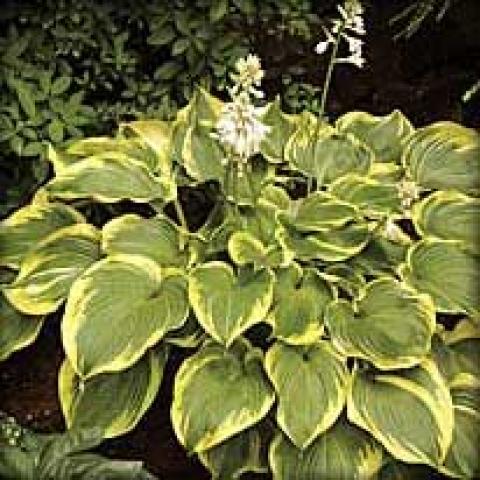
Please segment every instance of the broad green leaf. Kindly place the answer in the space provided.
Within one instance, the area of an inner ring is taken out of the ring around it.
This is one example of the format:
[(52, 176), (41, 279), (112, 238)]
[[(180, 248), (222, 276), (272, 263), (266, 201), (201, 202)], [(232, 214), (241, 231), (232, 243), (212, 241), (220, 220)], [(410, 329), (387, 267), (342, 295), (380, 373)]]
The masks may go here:
[(426, 465), (414, 464), (401, 462), (394, 459), (389, 459), (382, 468), (378, 477), (378, 480), (423, 480), (432, 478), (433, 479), (438, 477), (438, 473), (436, 467), (435, 469)]
[(116, 254), (108, 257), (96, 263), (86, 271), (74, 282), (68, 298), (62, 323), (62, 336), (65, 352), (75, 371), (81, 376), (87, 378), (100, 373), (121, 371), (132, 365), (144, 354), (146, 350), (154, 345), (169, 331), (181, 327), (186, 321), (189, 309), (186, 291), (185, 280), (174, 271), (163, 269), (152, 260), (144, 256)]
[(340, 357), (326, 340), (307, 346), (290, 346), (277, 341), (268, 351), (265, 358), (265, 368), (268, 376), (274, 387), (278, 397), (277, 422), (281, 429), (298, 448), (303, 450), (311, 445), (319, 435), (325, 432), (336, 422), (346, 402), (346, 391), (348, 376), (345, 358)]
[(219, 445), (226, 440), (256, 424), (267, 415), (274, 402), (275, 396), (263, 370), (261, 351), (250, 347), (243, 342), (237, 342), (228, 351), (219, 345), (210, 343), (183, 363), (176, 375), (171, 413), (172, 423), (177, 437), (187, 450), (199, 453)]
[(446, 330), (440, 334), (440, 338), (435, 338), (432, 351), (434, 359), (441, 371), (443, 376), (447, 379), (450, 385), (457, 381), (460, 375), (468, 375), (480, 380), (480, 326), (468, 319), (462, 319), (453, 330)]
[(0, 264), (15, 268), (18, 268), (25, 254), (50, 234), (62, 227), (85, 222), (84, 218), (79, 212), (68, 206), (57, 203), (49, 203), (43, 199), (39, 199), (31, 204), (19, 209), (0, 223)]
[(260, 152), (269, 162), (276, 163), (284, 163), (284, 152), (286, 144), (289, 138), (295, 130), (295, 117), (282, 112), (280, 106), (280, 99), (278, 98), (267, 105), (261, 118), (262, 122), (270, 128), (260, 146)]
[(350, 480), (355, 479), (364, 480), (375, 478), (382, 465), (383, 452), (377, 442), (363, 431), (341, 419), (334, 426), (320, 436), (305, 450), (298, 449), (282, 434), (277, 434), (270, 447), (269, 458), (274, 480), (318, 480), (323, 479)]
[(274, 276), (269, 270), (265, 269), (257, 271), (247, 268), (241, 269), (236, 275), (230, 266), (222, 262), (215, 261), (206, 263), (196, 268), (190, 273), (188, 290), (190, 303), (200, 324), (215, 340), (227, 346), (231, 345), (236, 338), (253, 325), (264, 320), (272, 303)]
[(128, 432), (134, 428), (155, 399), (161, 382), (167, 358), (167, 350), (163, 349), (158, 353), (152, 350), (148, 352), (139, 361), (129, 368), (120, 372), (108, 373), (101, 374), (84, 381), (76, 374), (67, 358), (64, 362), (59, 372), (59, 396), (62, 409), (68, 428), (82, 428), (97, 427), (102, 429), (104, 438), (112, 438)]
[(290, 225), (300, 232), (322, 232), (328, 229), (342, 227), (346, 224), (357, 218), (358, 214), (357, 209), (350, 204), (339, 200), (328, 193), (320, 191), (316, 191), (303, 199), (291, 202), (289, 210), (281, 213), (279, 217), (281, 221)]
[(480, 383), (474, 388), (465, 388), (452, 391), (452, 397), (454, 409), (454, 419), (455, 419), (452, 443), (444, 463), (443, 471), (457, 478), (467, 478), (472, 479), (480, 477), (480, 461), (478, 453), (478, 447), (480, 444)]
[(382, 370), (388, 370), (411, 367), (418, 364), (429, 353), (431, 346), (431, 339), (435, 330), (435, 309), (429, 295), (419, 294), (390, 278), (381, 278), (368, 284), (360, 298), (354, 300), (353, 304), (341, 299), (330, 304), (326, 309), (325, 318), (334, 346), (345, 355), (366, 359)]
[(222, 160), (226, 156), (218, 141), (212, 138), (210, 128), (199, 126), (191, 127), (187, 130), (182, 150), (182, 155), (183, 165), (190, 176), (201, 183), (210, 180), (223, 180), (225, 173), (226, 167), (222, 165)]
[(378, 231), (373, 236), (366, 247), (358, 254), (350, 259), (349, 262), (355, 270), (367, 275), (375, 276), (375, 277), (394, 274), (400, 264), (404, 262), (407, 254), (408, 246), (402, 243), (394, 242), (386, 238), (385, 232)]
[(356, 269), (345, 263), (338, 263), (327, 266), (322, 272), (322, 276), (325, 280), (339, 288), (345, 292), (351, 297), (359, 296), (360, 292), (366, 287), (366, 280), (362, 273)]
[(15, 308), (24, 313), (34, 315), (43, 315), (56, 311), (65, 300), (75, 279), (91, 265), (100, 258), (100, 233), (95, 227), (85, 224), (79, 224), (59, 229), (47, 237), (26, 254), (22, 262), (20, 271), (14, 282), (3, 291), (5, 295)]
[(15, 80), (14, 85), (20, 104), (26, 115), (31, 119), (35, 118), (37, 113), (36, 109), (34, 92), (33, 92), (31, 84), (20, 80)]
[(464, 253), (460, 248), (462, 244), (452, 241), (430, 240), (422, 240), (414, 245), (408, 252), (406, 264), (402, 265), (400, 273), (406, 282), (419, 291), (430, 294), (434, 300), (437, 310), (446, 313), (467, 313), (478, 319), (480, 315), (480, 298), (478, 294), (478, 286), (480, 282), (480, 258)]
[(419, 366), (393, 373), (377, 373), (356, 369), (353, 373), (353, 379), (347, 401), (347, 411), (349, 420), (364, 429), (380, 442), (391, 455), (397, 459), (409, 463), (420, 463), (437, 467), (442, 464), (451, 445), (454, 421), (452, 400), (446, 384), (434, 363), (430, 360), (424, 360)]
[[(121, 154), (141, 163), (150, 170), (154, 172), (158, 170), (158, 159), (157, 155), (150, 147), (146, 148), (146, 141), (140, 138), (104, 137), (90, 137), (78, 140), (72, 143), (63, 151), (56, 153), (61, 157), (56, 159), (51, 159), (57, 173), (61, 168), (91, 156), (104, 155), (108, 152), (112, 155)], [(121, 125), (122, 130), (126, 130), (130, 124)]]
[(407, 138), (413, 133), (414, 129), (409, 120), (399, 110), (394, 110), (391, 114), (384, 116), (375, 116), (365, 112), (357, 111), (347, 113), (340, 117), (335, 124), (340, 131), (351, 133), (364, 142), (375, 152), (377, 161), (384, 162), (400, 162), (403, 146)]
[(293, 168), (297, 169), (309, 177), (314, 177), (319, 185), (329, 184), (338, 178), (350, 173), (367, 174), (374, 157), (372, 150), (352, 135), (338, 132), (328, 127), (320, 128), (318, 132), (313, 128), (307, 128), (300, 122), (298, 129), (290, 138), (285, 149), (285, 156)]
[(467, 194), (472, 193), (477, 195), (480, 191), (480, 136), (476, 131), (452, 122), (437, 122), (416, 131), (410, 138), (405, 148), (402, 161), (412, 179), (419, 185), (427, 189), (456, 190)]
[(229, 236), (228, 243), (228, 252), (233, 261), (240, 266), (245, 266), (249, 264), (262, 267), (274, 267), (282, 265), (287, 261), (283, 251), (279, 245), (273, 245), (265, 246), (262, 241), (258, 240), (255, 236), (246, 231), (238, 231)]
[(311, 344), (317, 342), (323, 333), (323, 317), (326, 304), (332, 300), (333, 294), (331, 287), (314, 269), (307, 269), (303, 271), (294, 263), (292, 266), (278, 270), (276, 276), (272, 308), (267, 318), (268, 323), (273, 327), (273, 336), (286, 343), (296, 345)]
[(329, 192), (339, 199), (356, 206), (365, 215), (377, 217), (401, 211), (401, 202), (396, 185), (361, 176), (353, 175), (348, 175), (338, 179), (329, 186)]
[(154, 170), (160, 172), (165, 175), (169, 175), (172, 169), (171, 160), (172, 139), (173, 131), (173, 126), (171, 122), (156, 120), (149, 120), (147, 121), (135, 121), (124, 124), (120, 126), (121, 131), (132, 131), (147, 145), (152, 149), (156, 156), (157, 164)]
[(182, 235), (179, 229), (168, 217), (161, 215), (147, 219), (133, 214), (126, 214), (112, 220), (105, 224), (102, 230), (102, 250), (109, 255), (120, 253), (125, 254), (139, 254), (150, 258), (163, 266), (173, 266), (184, 267), (189, 263), (190, 255), (188, 248), (180, 249)]
[(368, 177), (381, 182), (390, 183), (395, 183), (400, 181), (404, 178), (405, 174), (403, 166), (397, 164), (392, 162), (374, 162), (371, 166)]
[(421, 202), (414, 205), (413, 212), (413, 218), (416, 230), (423, 236), (432, 237), (447, 240), (456, 240), (461, 241), (466, 250), (472, 253), (480, 254), (480, 199), (472, 198), (457, 192), (451, 191), (446, 192), (440, 191), (427, 197)]
[(39, 333), (44, 321), (44, 317), (33, 317), (27, 316), (15, 310), (5, 297), (0, 291), (0, 361), (7, 359), (12, 353), (25, 347), (34, 342)]
[(211, 22), (216, 22), (223, 18), (228, 12), (229, 0), (212, 0), (209, 11), (209, 18)]
[(292, 228), (287, 227), (279, 230), (277, 236), (280, 243), (285, 250), (294, 252), (295, 258), (305, 261), (316, 259), (328, 262), (334, 262), (343, 261), (359, 253), (367, 245), (370, 235), (367, 224), (360, 224), (349, 224), (339, 228), (307, 234), (299, 232)]
[(264, 437), (260, 424), (243, 431), (221, 443), (217, 446), (199, 453), (199, 459), (210, 472), (212, 476), (212, 480), (237, 480), (241, 479), (243, 474), (250, 472), (261, 473), (268, 473), (268, 463), (266, 459), (266, 454), (263, 443)]
[(57, 176), (47, 184), (46, 189), (53, 197), (66, 199), (87, 198), (92, 198), (98, 201), (110, 203), (125, 199), (140, 203), (145, 203), (155, 199), (161, 199), (165, 201), (171, 201), (176, 195), (174, 186), (169, 178), (159, 177), (154, 176), (144, 165), (120, 153), (113, 153), (107, 152), (105, 155), (101, 154), (84, 159), (58, 172)]

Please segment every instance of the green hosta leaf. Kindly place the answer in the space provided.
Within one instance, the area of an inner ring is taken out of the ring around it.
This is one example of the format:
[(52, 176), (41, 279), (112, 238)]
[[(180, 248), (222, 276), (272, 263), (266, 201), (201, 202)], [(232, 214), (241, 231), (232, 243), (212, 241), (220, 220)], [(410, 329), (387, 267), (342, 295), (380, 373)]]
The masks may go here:
[(260, 425), (248, 429), (243, 431), (223, 442), (217, 446), (200, 453), (199, 458), (204, 465), (210, 471), (213, 480), (239, 480), (243, 474), (249, 472), (264, 473), (268, 473), (268, 464), (263, 446), (263, 437)]
[(189, 309), (186, 291), (185, 280), (173, 271), (161, 269), (152, 259), (138, 255), (126, 255), (118, 254), (106, 258), (96, 263), (74, 282), (67, 302), (62, 324), (62, 333), (64, 348), (74, 370), (83, 377), (90, 377), (99, 373), (120, 371), (132, 365), (144, 354), (147, 349), (154, 345), (169, 331), (181, 327), (187, 319)]
[(189, 282), (189, 295), (190, 303), (200, 324), (214, 339), (228, 347), (246, 330), (255, 324), (264, 320), (272, 302), (274, 277), (269, 270), (263, 269), (256, 272), (249, 268), (241, 269), (236, 276), (230, 266), (222, 262), (208, 262), (196, 268), (190, 273)]
[(219, 145), (218, 141), (211, 137), (210, 129), (206, 127), (197, 126), (191, 127), (187, 130), (183, 146), (182, 153), (183, 166), (191, 177), (200, 182), (204, 182), (210, 180), (223, 180), (225, 173), (225, 168), (222, 164), (222, 159), (226, 156), (223, 150)]
[(326, 304), (331, 301), (333, 294), (331, 287), (314, 269), (307, 269), (303, 271), (294, 263), (292, 266), (277, 271), (276, 280), (274, 291), (273, 307), (267, 319), (273, 328), (273, 335), (286, 343), (296, 345), (311, 344), (316, 342), (321, 336), (323, 332), (323, 316)]
[(368, 284), (361, 297), (352, 304), (344, 300), (338, 300), (327, 307), (326, 314), (326, 322), (336, 348), (345, 355), (366, 359), (371, 362), (378, 368), (388, 370), (399, 368), (407, 368), (418, 364), (430, 351), (432, 337), (435, 330), (435, 309), (429, 295), (417, 294), (391, 278), (381, 278)]
[(395, 272), (400, 264), (405, 261), (408, 249), (408, 245), (401, 243), (393, 242), (387, 239), (381, 232), (377, 232), (369, 242), (367, 246), (357, 255), (349, 260), (354, 269), (365, 274), (377, 277), (382, 276), (386, 274), (391, 275)]
[(68, 206), (57, 203), (49, 203), (42, 199), (38, 199), (31, 204), (19, 209), (6, 219), (0, 223), (0, 264), (16, 268), (18, 268), (25, 254), (35, 246), (43, 239), (58, 229), (66, 226), (84, 222), (84, 218), (79, 212)]
[(210, 343), (184, 362), (178, 371), (175, 381), (171, 418), (176, 435), (180, 441), (189, 451), (202, 452), (218, 445), (242, 431), (254, 425), (267, 415), (274, 402), (275, 396), (263, 371), (261, 351), (250, 347), (243, 342), (234, 344), (230, 350), (225, 350), (222, 346)]
[(275, 163), (283, 163), (284, 159), (284, 152), (286, 144), (289, 138), (293, 133), (295, 129), (295, 117), (282, 112), (280, 106), (280, 100), (279, 98), (268, 104), (261, 119), (264, 124), (271, 128), (260, 145), (260, 151), (265, 158), (270, 162)]
[(185, 267), (189, 263), (190, 255), (189, 250), (180, 248), (182, 234), (179, 229), (168, 217), (161, 215), (152, 218), (146, 219), (134, 214), (126, 214), (112, 220), (105, 224), (102, 231), (102, 249), (109, 255), (120, 253), (125, 254), (139, 254), (150, 258), (163, 266), (170, 266)]
[(44, 317), (30, 317), (22, 314), (13, 308), (4, 295), (0, 291), (0, 361), (7, 359), (12, 353), (25, 347), (34, 342), (39, 333), (44, 321)]
[(422, 240), (414, 245), (409, 251), (406, 264), (402, 265), (401, 274), (405, 281), (421, 292), (429, 293), (434, 300), (438, 311), (450, 313), (465, 313), (470, 314), (475, 318), (480, 317), (480, 299), (478, 293), (478, 286), (480, 282), (480, 259), (463, 252), (460, 248), (461, 244), (457, 242), (436, 240)]
[[(111, 155), (121, 154), (122, 155), (143, 164), (149, 170), (154, 171), (158, 171), (158, 159), (157, 155), (152, 149), (145, 146), (147, 142), (139, 138), (125, 138), (119, 137), (115, 138), (107, 137), (91, 137), (78, 140), (72, 143), (62, 152), (57, 152), (57, 158), (49, 158), (54, 165), (56, 173), (66, 166), (91, 156), (104, 155), (108, 152)], [(128, 128), (131, 124), (122, 125), (122, 131)]]
[(284, 264), (287, 260), (281, 247), (277, 245), (272, 245), (266, 246), (253, 235), (246, 231), (238, 231), (229, 236), (228, 243), (228, 251), (230, 256), (235, 263), (240, 266), (245, 266), (252, 263), (255, 267), (275, 267)]
[(157, 120), (150, 120), (148, 121), (136, 121), (121, 125), (121, 131), (132, 131), (147, 145), (152, 149), (156, 156), (157, 161), (154, 170), (160, 172), (165, 175), (169, 175), (172, 169), (171, 154), (173, 130), (173, 124), (169, 122)]
[(311, 194), (305, 198), (291, 203), (289, 211), (280, 213), (280, 219), (293, 227), (300, 232), (322, 232), (328, 229), (342, 227), (349, 222), (357, 218), (358, 213), (355, 207), (350, 204), (340, 201), (326, 192), (319, 191)]
[(109, 438), (118, 436), (128, 432), (134, 428), (154, 400), (160, 386), (167, 357), (167, 352), (164, 348), (158, 354), (153, 351), (147, 352), (143, 358), (129, 368), (120, 372), (101, 374), (84, 381), (77, 375), (67, 359), (63, 363), (59, 375), (59, 393), (62, 409), (68, 428), (81, 428), (98, 427), (102, 429), (104, 438)]
[(381, 443), (392, 456), (407, 463), (424, 463), (437, 468), (444, 460), (451, 443), (454, 423), (452, 399), (445, 382), (432, 360), (426, 360), (417, 367), (393, 373), (385, 373), (363, 372), (357, 369), (353, 372), (353, 380), (347, 402), (347, 410), (349, 420), (366, 430)]
[(291, 228), (285, 228), (278, 231), (278, 239), (285, 250), (294, 252), (295, 258), (306, 261), (314, 259), (318, 259), (328, 262), (334, 262), (343, 261), (359, 253), (366, 245), (370, 236), (367, 224), (350, 224), (340, 228), (308, 234), (303, 234)]
[(401, 211), (401, 202), (396, 185), (373, 179), (366, 177), (362, 177), (355, 175), (348, 175), (340, 178), (330, 185), (329, 192), (336, 197), (357, 207), (363, 214), (371, 216), (382, 216)]
[(422, 480), (439, 477), (437, 470), (425, 465), (403, 463), (393, 459), (389, 459), (383, 467), (378, 478), (380, 480)]
[(418, 130), (411, 136), (406, 146), (403, 157), (403, 162), (411, 178), (418, 184), (426, 189), (453, 190), (458, 190), (466, 194), (471, 193), (476, 194), (480, 193), (480, 135), (473, 129), (467, 128), (452, 122), (438, 122)]
[(278, 396), (277, 423), (297, 448), (304, 449), (311, 445), (318, 436), (328, 430), (337, 420), (345, 404), (348, 373), (346, 365), (346, 359), (340, 357), (326, 340), (309, 346), (290, 346), (277, 342), (268, 351), (265, 358), (265, 368), (270, 380), (274, 386)]
[(476, 384), (476, 388), (465, 388), (452, 391), (452, 397), (454, 409), (454, 419), (455, 419), (452, 443), (444, 463), (444, 472), (457, 478), (467, 478), (472, 479), (480, 477), (480, 463), (478, 453), (478, 446), (480, 443), (480, 384)]
[(4, 290), (5, 295), (15, 308), (24, 313), (34, 315), (41, 315), (54, 312), (64, 302), (75, 279), (92, 264), (100, 258), (100, 234), (95, 227), (85, 224), (78, 224), (60, 229), (46, 238), (25, 256), (22, 262), (19, 274), (13, 283)]
[(92, 198), (101, 202), (114, 202), (124, 199), (129, 199), (135, 202), (148, 202), (154, 199), (161, 199), (165, 201), (172, 200), (176, 195), (174, 186), (169, 178), (156, 177), (143, 165), (119, 153), (113, 154), (107, 153), (103, 155), (93, 156), (80, 161), (58, 172), (57, 176), (46, 185), (47, 190), (52, 196), (65, 199), (86, 198)]
[(402, 166), (392, 162), (374, 162), (371, 166), (368, 176), (373, 179), (381, 182), (390, 183), (395, 183), (401, 181), (405, 174), (404, 169)]
[(414, 205), (413, 216), (415, 226), (422, 236), (430, 236), (446, 240), (456, 240), (461, 241), (465, 248), (472, 253), (480, 254), (480, 199), (472, 198), (457, 192), (451, 191), (447, 192), (439, 191), (427, 197), (420, 203)]
[(406, 139), (413, 133), (414, 129), (409, 120), (399, 111), (395, 110), (391, 114), (384, 116), (375, 116), (365, 112), (356, 111), (345, 114), (338, 119), (336, 123), (337, 128), (342, 131), (351, 133), (364, 142), (375, 152), (377, 161), (384, 162), (399, 162), (401, 158), (402, 150)]
[(480, 326), (467, 319), (462, 319), (455, 327), (452, 331), (445, 330), (441, 334), (441, 338), (435, 338), (436, 342), (433, 345), (433, 352), (434, 358), (443, 375), (448, 381), (450, 385), (458, 379), (460, 375), (467, 375), (480, 380)]
[(285, 155), (292, 167), (299, 170), (306, 175), (315, 178), (319, 185), (329, 184), (338, 178), (350, 173), (367, 174), (374, 157), (373, 153), (370, 148), (350, 134), (341, 133), (329, 128), (323, 128), (317, 133), (310, 128), (306, 128), (301, 122), (296, 132), (290, 137), (285, 150)]
[(309, 480), (332, 479), (338, 480), (367, 479), (374, 478), (382, 465), (382, 450), (375, 440), (359, 429), (341, 420), (319, 437), (305, 450), (297, 449), (283, 434), (278, 434), (271, 445), (269, 454), (270, 464), (274, 480), (290, 480), (294, 479)]

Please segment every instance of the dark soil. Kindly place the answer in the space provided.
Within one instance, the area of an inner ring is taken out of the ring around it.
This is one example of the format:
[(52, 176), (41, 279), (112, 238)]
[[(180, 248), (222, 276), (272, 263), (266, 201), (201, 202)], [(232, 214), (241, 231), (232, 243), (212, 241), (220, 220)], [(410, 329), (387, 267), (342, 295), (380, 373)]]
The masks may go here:
[[(398, 107), (418, 126), (438, 120), (454, 120), (473, 127), (480, 128), (480, 94), (468, 105), (461, 104), (460, 95), (480, 77), (480, 0), (464, 0), (455, 5), (441, 22), (430, 21), (408, 41), (392, 42), (392, 31), (387, 24), (387, 19), (409, 1), (379, 0), (372, 3), (367, 49), (368, 64), (363, 71), (352, 68), (339, 69), (335, 74), (327, 110), (334, 117), (353, 109), (370, 111), (379, 115)], [(15, 417), (23, 425), (43, 432), (58, 431), (65, 428), (57, 396), (57, 372), (64, 356), (59, 336), (59, 318), (50, 318), (35, 344), (15, 354), (8, 360), (0, 364), (0, 409)], [(183, 359), (180, 351), (170, 358), (160, 392), (154, 404), (134, 431), (120, 438), (105, 442), (101, 449), (102, 453), (118, 458), (143, 460), (150, 471), (165, 480), (192, 479), (199, 480), (208, 479), (209, 475), (196, 459), (187, 455), (177, 441), (170, 425), (169, 411), (174, 373)], [(259, 53), (264, 60), (267, 72), (281, 69), (304, 56), (307, 74), (302, 74), (302, 80), (319, 84), (324, 72), (324, 61), (312, 54), (314, 43), (310, 52), (295, 51), (295, 46), (283, 48), (265, 41)], [(193, 227), (205, 212), (195, 212), (196, 200), (186, 191), (182, 198)], [(267, 87), (270, 93), (278, 92), (278, 83), (267, 79)]]

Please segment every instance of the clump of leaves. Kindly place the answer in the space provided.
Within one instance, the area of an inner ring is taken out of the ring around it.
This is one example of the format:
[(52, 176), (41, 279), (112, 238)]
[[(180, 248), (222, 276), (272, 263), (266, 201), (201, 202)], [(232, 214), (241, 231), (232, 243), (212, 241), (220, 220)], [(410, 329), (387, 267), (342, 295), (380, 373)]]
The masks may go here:
[[(197, 455), (215, 478), (239, 478), (244, 471), (272, 472), (275, 479), (308, 478), (363, 478), (428, 475), (436, 470), (453, 477), (478, 477), (479, 362), (480, 306), (476, 288), (480, 280), (478, 224), (480, 139), (477, 132), (448, 121), (416, 129), (398, 110), (380, 118), (364, 112), (349, 112), (331, 126), (308, 113), (286, 115), (275, 101), (249, 112), (268, 127), (257, 154), (248, 160), (241, 174), (216, 134), (219, 121), (226, 134), (225, 114), (231, 115), (232, 107), (199, 89), (173, 121), (138, 121), (122, 124), (116, 137), (91, 137), (48, 152), (56, 174), (28, 205), (14, 213), (0, 225), (0, 263), (17, 274), (2, 286), (0, 355), (3, 359), (34, 340), (42, 324), (65, 303), (61, 329), (65, 360), (59, 372), (59, 395), (68, 428), (98, 426), (106, 438), (122, 435), (135, 426), (156, 397), (171, 349), (183, 349), (186, 358), (176, 374), (171, 415), (175, 434), (188, 451)], [(182, 213), (182, 194), (201, 191), (207, 185), (215, 203), (202, 226), (192, 232), (192, 219)], [(88, 206), (110, 212), (93, 225), (85, 215)], [(138, 213), (118, 213), (128, 199)]]

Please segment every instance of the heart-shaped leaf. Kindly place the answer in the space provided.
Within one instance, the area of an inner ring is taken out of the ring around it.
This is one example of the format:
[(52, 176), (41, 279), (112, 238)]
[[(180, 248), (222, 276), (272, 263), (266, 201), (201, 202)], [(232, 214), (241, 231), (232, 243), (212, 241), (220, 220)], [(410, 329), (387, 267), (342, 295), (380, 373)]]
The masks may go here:
[(78, 212), (69, 206), (58, 203), (49, 203), (43, 199), (39, 199), (31, 204), (19, 209), (6, 219), (0, 223), (0, 264), (9, 266), (14, 268), (18, 268), (24, 255), (46, 237), (58, 229), (67, 226), (85, 222), (84, 217)]
[(333, 299), (333, 291), (326, 281), (313, 269), (307, 269), (302, 272), (301, 268), (294, 263), (292, 266), (278, 270), (276, 276), (276, 281), (274, 289), (273, 307), (267, 319), (273, 328), (273, 336), (289, 344), (298, 345), (315, 343), (321, 336), (323, 332), (323, 316), (326, 305)]
[(358, 300), (353, 303), (341, 299), (331, 303), (327, 308), (325, 316), (327, 325), (335, 347), (345, 355), (366, 359), (371, 362), (378, 368), (387, 370), (401, 368), (407, 368), (417, 364), (430, 352), (431, 339), (435, 330), (435, 308), (429, 296), (416, 293), (391, 278), (382, 278), (369, 283)]
[(186, 321), (189, 309), (186, 290), (185, 280), (174, 271), (161, 269), (152, 259), (138, 255), (123, 255), (119, 254), (105, 258), (92, 266), (74, 282), (67, 302), (62, 324), (62, 334), (64, 349), (73, 368), (80, 376), (87, 378), (100, 373), (120, 371), (132, 365), (144, 354), (147, 349), (154, 345), (169, 331), (180, 327)]
[(404, 151), (402, 160), (411, 178), (419, 185), (427, 189), (456, 190), (468, 194), (478, 194), (480, 190), (480, 136), (476, 131), (452, 122), (437, 122), (416, 131), (409, 139)]
[(269, 458), (274, 480), (288, 480), (297, 479), (307, 480), (334, 479), (343, 480), (375, 478), (382, 465), (383, 459), (382, 449), (374, 439), (361, 430), (343, 420), (339, 420), (334, 426), (320, 436), (305, 450), (298, 449), (282, 434), (278, 433), (270, 447)]
[(268, 351), (265, 358), (265, 365), (266, 371), (278, 395), (277, 423), (284, 432), (297, 447), (303, 450), (312, 444), (317, 437), (331, 427), (336, 421), (345, 405), (348, 374), (345, 358), (340, 357), (326, 340), (307, 346), (290, 346), (277, 342)]
[(420, 292), (428, 293), (434, 300), (437, 310), (448, 313), (468, 313), (474, 318), (480, 318), (480, 298), (478, 294), (478, 285), (480, 285), (480, 258), (461, 251), (461, 243), (453, 241), (429, 240), (423, 240), (418, 242), (409, 250), (406, 263), (401, 267), (401, 274), (405, 281)]
[(13, 308), (4, 295), (0, 291), (0, 361), (7, 359), (12, 353), (33, 343), (38, 335), (43, 324), (44, 317), (32, 317), (24, 315)]
[(134, 428), (154, 400), (160, 386), (167, 357), (167, 349), (163, 349), (157, 353), (153, 350), (146, 353), (144, 357), (128, 369), (118, 372), (101, 374), (84, 381), (76, 374), (67, 358), (64, 362), (59, 372), (59, 395), (62, 409), (68, 428), (88, 428), (97, 427), (102, 429), (104, 438), (112, 438), (128, 432)]
[(102, 249), (109, 255), (120, 253), (125, 254), (139, 254), (150, 258), (163, 266), (185, 267), (189, 263), (190, 253), (188, 248), (180, 248), (182, 234), (179, 229), (168, 217), (161, 215), (152, 218), (146, 219), (134, 214), (127, 214), (116, 218), (105, 224), (102, 230)]
[(394, 110), (391, 114), (384, 116), (375, 116), (365, 112), (355, 111), (346, 113), (337, 120), (336, 125), (339, 130), (346, 132), (351, 133), (364, 142), (375, 152), (377, 161), (384, 162), (400, 162), (402, 152), (405, 141), (413, 132), (414, 128), (408, 119), (399, 110)]
[(85, 224), (78, 224), (60, 229), (48, 236), (26, 255), (22, 262), (20, 271), (14, 282), (4, 290), (6, 296), (15, 308), (26, 314), (41, 315), (54, 312), (64, 301), (68, 295), (71, 285), (79, 275), (100, 258), (100, 233), (95, 227)]
[(274, 403), (275, 396), (263, 370), (261, 350), (251, 348), (244, 341), (235, 343), (228, 351), (218, 344), (208, 344), (182, 364), (176, 375), (171, 416), (174, 429), (179, 441), (190, 451), (201, 452), (219, 445), (226, 440), (254, 425), (264, 418)]
[(214, 339), (228, 347), (238, 337), (246, 330), (255, 324), (264, 320), (272, 302), (274, 277), (270, 271), (265, 269), (257, 271), (247, 268), (241, 269), (236, 276), (231, 267), (221, 262), (208, 262), (196, 268), (190, 273), (189, 282), (189, 295), (190, 303), (201, 325)]
[(416, 367), (393, 373), (377, 373), (356, 369), (353, 374), (351, 390), (347, 399), (347, 410), (349, 420), (364, 429), (380, 442), (391, 455), (397, 459), (409, 463), (423, 463), (436, 467), (443, 463), (451, 443), (454, 423), (452, 399), (446, 384), (438, 369), (431, 360), (426, 360)]
[(427, 197), (421, 202), (415, 205), (413, 209), (413, 218), (417, 231), (423, 236), (433, 237), (446, 240), (457, 240), (463, 243), (466, 250), (472, 253), (480, 254), (480, 199), (469, 197), (458, 192), (450, 191), (447, 192), (439, 191)]

